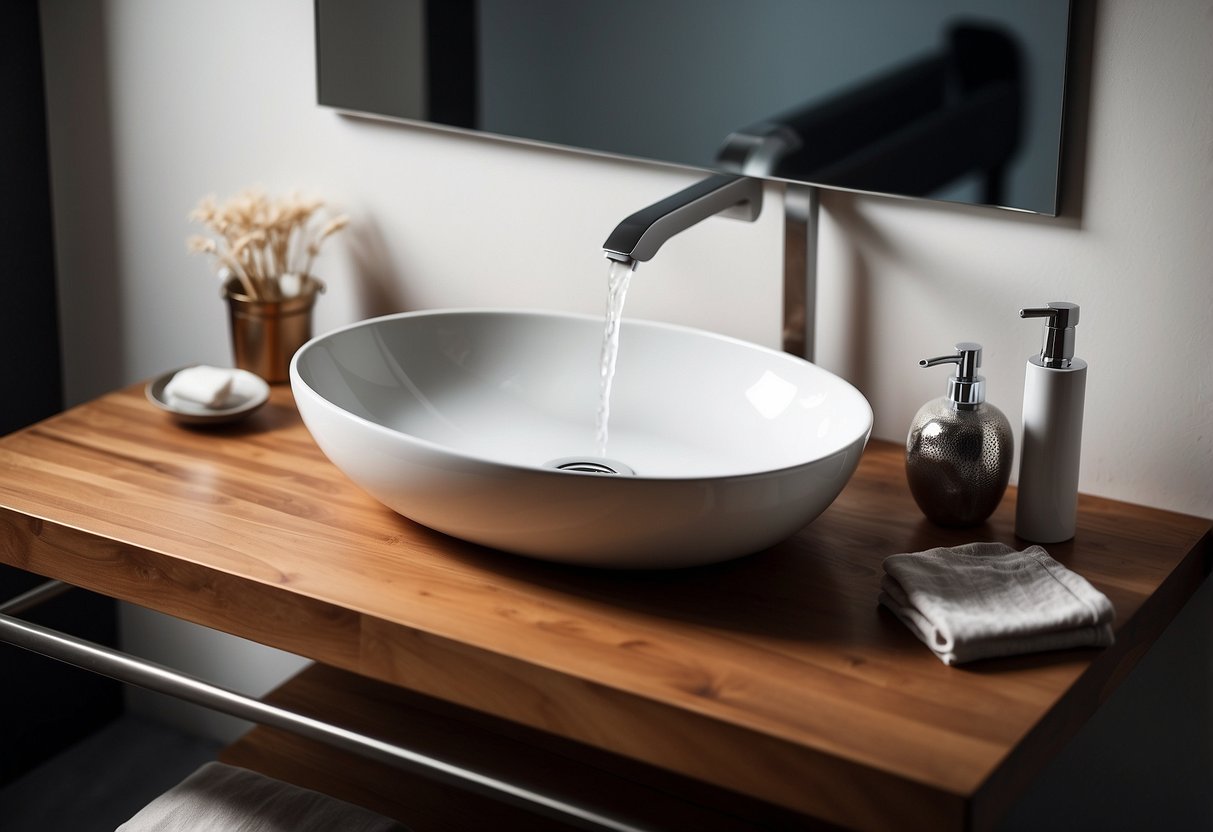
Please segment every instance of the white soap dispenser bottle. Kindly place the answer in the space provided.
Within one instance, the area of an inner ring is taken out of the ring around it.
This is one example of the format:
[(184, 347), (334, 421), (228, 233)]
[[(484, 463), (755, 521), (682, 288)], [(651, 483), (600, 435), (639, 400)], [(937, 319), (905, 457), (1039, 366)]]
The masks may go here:
[(1067, 541), (1075, 535), (1079, 469), (1087, 364), (1074, 356), (1075, 328), (1079, 318), (1079, 307), (1073, 303), (1052, 302), (1041, 308), (1020, 309), (1020, 317), (1047, 317), (1043, 346), (1040, 353), (1029, 358), (1027, 363), (1023, 404), (1023, 429), (1016, 512), (1016, 535), (1037, 544)]

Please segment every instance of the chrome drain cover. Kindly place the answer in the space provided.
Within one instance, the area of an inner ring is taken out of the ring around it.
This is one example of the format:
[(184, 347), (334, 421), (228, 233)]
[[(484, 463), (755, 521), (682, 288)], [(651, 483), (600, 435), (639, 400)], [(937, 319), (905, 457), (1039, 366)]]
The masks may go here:
[(599, 457), (564, 457), (545, 462), (543, 467), (564, 471), (604, 475), (613, 475), (634, 476), (635, 472), (628, 466), (618, 461)]

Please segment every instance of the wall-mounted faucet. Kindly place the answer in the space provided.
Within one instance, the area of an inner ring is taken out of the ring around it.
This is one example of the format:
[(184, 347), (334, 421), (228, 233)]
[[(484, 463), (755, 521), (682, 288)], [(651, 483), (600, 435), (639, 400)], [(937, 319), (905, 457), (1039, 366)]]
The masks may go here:
[(730, 174), (720, 174), (712, 176), (633, 214), (622, 221), (609, 236), (603, 246), (606, 256), (615, 261), (632, 263), (651, 259), (663, 243), (676, 234), (709, 217), (716, 214), (752, 221), (760, 215), (762, 200), (762, 184), (761, 180)]
[[(603, 246), (605, 255), (612, 260), (633, 267), (639, 262), (651, 259), (663, 243), (671, 237), (710, 216), (717, 215), (753, 221), (759, 216), (762, 205), (763, 185), (760, 179), (734, 173), (724, 173), (711, 176), (624, 219), (609, 236)], [(817, 188), (788, 183), (784, 197), (785, 229), (783, 318), (782, 346), (786, 352), (813, 361), (816, 287), (816, 246), (818, 205)], [(747, 171), (745, 153), (735, 157), (737, 171)], [(751, 154), (766, 158), (765, 145)]]
[(1000, 29), (961, 22), (949, 29), (946, 46), (825, 100), (815, 99), (731, 133), (719, 151), (715, 166), (729, 172), (711, 177), (624, 219), (603, 246), (608, 258), (628, 264), (650, 259), (668, 238), (715, 213), (755, 220), (761, 207), (762, 185), (754, 176), (786, 180), (782, 201), (784, 216), (782, 343), (783, 350), (811, 361), (815, 352), (819, 186), (807, 182), (831, 182), (848, 189), (927, 195), (965, 175), (980, 174), (985, 186), (984, 203), (1001, 204), (1006, 167), (1018, 151), (1023, 92), (1021, 63), (1016, 42)]

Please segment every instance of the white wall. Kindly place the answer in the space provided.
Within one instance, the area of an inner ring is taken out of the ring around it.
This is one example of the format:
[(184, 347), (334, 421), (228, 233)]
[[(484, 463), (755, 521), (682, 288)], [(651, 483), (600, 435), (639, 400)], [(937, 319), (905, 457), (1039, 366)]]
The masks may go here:
[[(528, 306), (599, 312), (604, 300), (605, 265), (598, 248), (622, 216), (694, 180), (689, 173), (340, 117), (314, 105), (312, 3), (308, 0), (43, 0), (43, 16), (67, 395), (73, 403), (184, 363), (229, 361), (224, 312), (208, 263), (185, 252), (189, 209), (207, 192), (227, 196), (250, 184), (324, 196), (354, 216), (354, 228), (325, 255), (318, 269), (331, 287), (316, 313), (321, 330), (376, 313), (443, 305)], [(836, 193), (824, 198), (819, 360), (864, 390), (876, 413), (876, 436), (901, 440), (918, 405), (943, 392), (945, 374), (915, 364), (963, 339), (984, 342), (990, 397), (1017, 423), (1025, 357), (1039, 346), (1040, 326), (1017, 318), (1020, 306), (1067, 299), (1082, 305), (1078, 353), (1090, 362), (1081, 488), (1086, 492), (1213, 517), (1213, 279), (1213, 6), (1206, 0), (1105, 0), (1095, 16), (1089, 110), (1079, 101), (1078, 120), (1089, 118), (1086, 144), (1069, 157), (1067, 215), (1059, 219)], [(778, 186), (767, 187), (768, 207), (755, 225), (713, 219), (679, 236), (640, 271), (629, 296), (629, 315), (688, 323), (774, 346), (778, 343), (782, 227)], [(124, 622), (132, 639), (151, 627), (130, 610)]]

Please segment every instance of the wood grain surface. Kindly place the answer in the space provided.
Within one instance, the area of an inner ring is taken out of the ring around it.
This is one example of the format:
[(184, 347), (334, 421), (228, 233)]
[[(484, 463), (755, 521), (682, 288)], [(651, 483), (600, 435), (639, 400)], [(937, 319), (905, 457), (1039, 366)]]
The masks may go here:
[(413, 524), (364, 495), (323, 458), (299, 420), (288, 388), (275, 388), (270, 404), (243, 424), (208, 429), (179, 427), (145, 401), (141, 384), (106, 396), (0, 440), (0, 561), (299, 654), (850, 828), (986, 829), (1127, 672), (1210, 571), (1211, 521), (1083, 496), (1076, 540), (1047, 549), (1109, 596), (1117, 611), (1117, 644), (1105, 650), (1076, 650), (945, 667), (876, 601), (883, 557), (980, 539), (1024, 545), (1013, 536), (1014, 489), (988, 523), (973, 530), (943, 530), (924, 520), (908, 494), (899, 446), (874, 441), (852, 481), (825, 515), (787, 542), (754, 556), (715, 566), (672, 572), (604, 572), (529, 561), (458, 541)]

